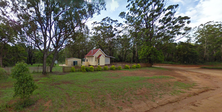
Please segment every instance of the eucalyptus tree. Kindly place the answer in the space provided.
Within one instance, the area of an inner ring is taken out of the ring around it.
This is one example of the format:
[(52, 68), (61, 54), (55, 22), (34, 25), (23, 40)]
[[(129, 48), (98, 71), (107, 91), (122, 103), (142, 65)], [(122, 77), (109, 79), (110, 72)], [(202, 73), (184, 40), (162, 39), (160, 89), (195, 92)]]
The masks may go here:
[(196, 39), (196, 43), (200, 46), (200, 51), (203, 57), (202, 56), (203, 61), (222, 61), (222, 22), (218, 22), (210, 21), (204, 24), (199, 25), (196, 30), (195, 35)]
[(65, 2), (60, 0), (18, 0), (14, 2), (16, 0), (12, 0), (12, 2), (7, 2), (7, 0), (3, 0), (5, 4), (3, 8), (4, 9), (7, 7), (12, 9), (12, 12), (14, 12), (18, 20), (21, 24), (22, 29), (24, 32), (24, 36), (28, 38), (27, 41), (34, 43), (35, 47), (37, 47), (43, 54), (43, 74), (46, 74), (46, 61), (48, 56), (53, 53), (54, 55), (50, 69), (52, 72), (52, 65), (54, 65), (54, 61), (56, 58), (58, 53), (64, 46), (65, 41), (73, 36), (74, 36), (76, 31), (81, 29), (89, 18), (92, 18), (95, 13), (99, 14), (101, 9), (105, 9), (105, 2), (102, 0), (94, 0), (90, 1), (82, 0), (66, 0)]
[(135, 36), (140, 37), (140, 39), (139, 39), (142, 43), (141, 50), (140, 48), (139, 54), (139, 58), (144, 61), (152, 64), (154, 62), (163, 60), (163, 56), (161, 52), (162, 47), (159, 47), (159, 45), (167, 43), (172, 40), (179, 36), (184, 35), (191, 29), (185, 25), (190, 23), (189, 17), (187, 16), (180, 16), (176, 17), (175, 14), (179, 5), (172, 5), (166, 6), (165, 0), (128, 0), (128, 6), (127, 4), (128, 11), (126, 12), (120, 12), (119, 16), (126, 19), (126, 23), (135, 28), (132, 30)]
[(114, 54), (114, 50), (116, 42), (116, 38), (121, 31), (121, 30), (116, 29), (122, 25), (121, 23), (118, 23), (118, 20), (115, 20), (109, 17), (106, 17), (104, 18), (99, 22), (96, 21), (92, 23), (94, 27), (91, 29), (93, 30), (92, 32), (93, 36), (92, 41), (95, 43), (96, 47), (100, 48), (109, 55), (113, 55)]

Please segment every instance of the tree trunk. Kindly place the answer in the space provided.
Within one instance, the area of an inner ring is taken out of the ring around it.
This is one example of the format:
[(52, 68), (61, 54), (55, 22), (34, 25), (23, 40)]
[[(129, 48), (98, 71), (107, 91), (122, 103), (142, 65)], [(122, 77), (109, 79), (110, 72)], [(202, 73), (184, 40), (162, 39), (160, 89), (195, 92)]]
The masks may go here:
[(58, 54), (58, 53), (57, 49), (55, 49), (55, 53), (54, 53), (52, 61), (50, 67), (50, 71), (52, 74), (52, 70), (54, 66), (56, 58)]
[(138, 63), (138, 50), (137, 52), (138, 48), (137, 50), (137, 44), (135, 44), (136, 46), (136, 50), (135, 48), (136, 52), (135, 54), (136, 58), (135, 56), (135, 62)]
[(0, 67), (3, 67), (2, 55), (3, 53), (3, 46), (1, 46), (0, 59)]
[(45, 51), (43, 53), (43, 70), (42, 74), (45, 75), (47, 74), (46, 68), (47, 66), (46, 65), (47, 55)]

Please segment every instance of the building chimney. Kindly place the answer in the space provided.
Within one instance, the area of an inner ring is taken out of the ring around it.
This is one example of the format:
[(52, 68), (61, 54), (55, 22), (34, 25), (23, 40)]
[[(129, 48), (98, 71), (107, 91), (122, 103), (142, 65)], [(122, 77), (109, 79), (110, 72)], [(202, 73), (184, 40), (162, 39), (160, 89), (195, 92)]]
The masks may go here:
[(93, 55), (93, 50), (91, 50), (92, 52)]

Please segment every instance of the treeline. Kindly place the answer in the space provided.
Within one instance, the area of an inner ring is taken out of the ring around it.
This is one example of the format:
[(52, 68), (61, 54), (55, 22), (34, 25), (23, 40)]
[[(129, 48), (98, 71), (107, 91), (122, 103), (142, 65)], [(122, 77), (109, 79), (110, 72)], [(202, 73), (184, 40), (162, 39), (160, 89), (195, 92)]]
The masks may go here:
[[(179, 4), (166, 6), (165, 0), (128, 0), (127, 8), (127, 12), (121, 12), (118, 16), (125, 21), (121, 23), (109, 17), (105, 17), (100, 21), (96, 21), (92, 23), (93, 27), (90, 31), (85, 23), (96, 14), (100, 14), (100, 11), (105, 9), (105, 0), (99, 0), (88, 1), (84, 0), (66, 0), (65, 2), (58, 0), (26, 0), (16, 0), (14, 3), (7, 0), (0, 0), (0, 66), (11, 66), (20, 61), (24, 61), (29, 64), (38, 63), (43, 63), (43, 74), (46, 74), (46, 66), (50, 66), (51, 73), (56, 59), (60, 62), (64, 62), (65, 58), (73, 57), (82, 58), (91, 50), (96, 48), (100, 48), (108, 55), (115, 57), (112, 61), (119, 62), (128, 62), (135, 63), (139, 62), (150, 63), (152, 64), (167, 61), (167, 62), (184, 63), (199, 63), (217, 61), (222, 61), (222, 45), (221, 22), (209, 22), (192, 29), (193, 33), (191, 33), (191, 28), (187, 25), (191, 22), (189, 16), (175, 16)], [(183, 42), (178, 42), (178, 39), (183, 37), (187, 37), (187, 41)]]

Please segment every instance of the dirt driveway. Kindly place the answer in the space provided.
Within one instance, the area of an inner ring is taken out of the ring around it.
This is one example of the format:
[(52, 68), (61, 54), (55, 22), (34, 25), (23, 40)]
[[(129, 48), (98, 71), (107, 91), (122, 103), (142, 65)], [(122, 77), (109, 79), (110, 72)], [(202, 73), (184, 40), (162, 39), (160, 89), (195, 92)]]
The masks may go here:
[(208, 89), (207, 91), (197, 92), (192, 95), (192, 96), (179, 99), (176, 101), (162, 105), (147, 111), (148, 112), (221, 112), (222, 110), (222, 70), (218, 70), (202, 69), (198, 67), (200, 66), (179, 66), (161, 65), (154, 65), (157, 67), (161, 67), (165, 68), (170, 69), (180, 74), (197, 83), (197, 85), (204, 87), (207, 87)]

